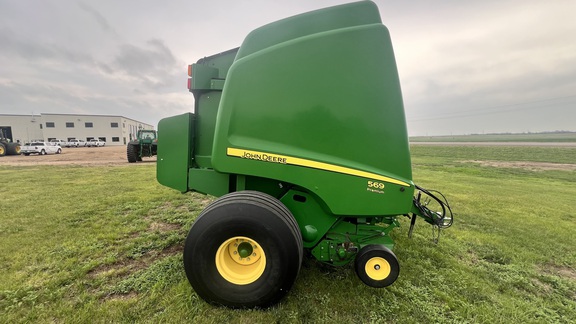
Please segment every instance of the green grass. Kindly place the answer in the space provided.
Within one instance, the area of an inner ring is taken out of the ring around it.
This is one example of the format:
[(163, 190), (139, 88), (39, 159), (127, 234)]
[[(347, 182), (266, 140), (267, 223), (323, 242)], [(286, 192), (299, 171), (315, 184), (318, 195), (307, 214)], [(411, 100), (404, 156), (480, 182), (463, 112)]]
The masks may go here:
[(410, 141), (415, 143), (420, 142), (576, 142), (576, 132), (553, 132), (551, 133), (535, 133), (513, 134), (484, 134), (462, 135), (429, 136), (419, 136), (411, 137)]
[(182, 194), (161, 186), (155, 180), (155, 164), (91, 167), (54, 166), (14, 167), (0, 166), (2, 204), (0, 210), (0, 323), (91, 322), (196, 322), (281, 323), (324, 322), (459, 323), (463, 322), (568, 323), (576, 319), (576, 213), (573, 207), (576, 194), (576, 175), (574, 171), (534, 171), (515, 168), (482, 166), (472, 160), (574, 163), (576, 156), (575, 148), (412, 146), (415, 182), (427, 188), (440, 190), (448, 197), (456, 215), (455, 226), (443, 232), (438, 245), (433, 244), (430, 226), (418, 221), (412, 240), (407, 237), (408, 219), (402, 218), (402, 227), (392, 232), (397, 244), (395, 250), (401, 264), (400, 279), (387, 289), (372, 289), (362, 284), (351, 267), (331, 268), (307, 258), (292, 290), (279, 305), (265, 310), (232, 310), (208, 305), (197, 296), (187, 283), (181, 261), (181, 249), (187, 230), (210, 198), (196, 194)]

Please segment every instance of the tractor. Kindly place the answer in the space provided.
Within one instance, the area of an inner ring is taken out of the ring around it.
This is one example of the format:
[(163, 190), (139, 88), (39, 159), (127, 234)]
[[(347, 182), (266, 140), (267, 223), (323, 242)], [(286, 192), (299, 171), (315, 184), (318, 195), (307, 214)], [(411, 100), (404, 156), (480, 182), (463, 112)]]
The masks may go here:
[(196, 192), (217, 197), (196, 218), (186, 238), (183, 251), (184, 270), (191, 286), (200, 297), (210, 303), (235, 308), (267, 307), (278, 303), (290, 290), (298, 275), (305, 252), (311, 257), (330, 266), (352, 266), (361, 281), (370, 287), (381, 288), (391, 285), (399, 277), (400, 263), (393, 250), (395, 244), (390, 234), (400, 223), (399, 217), (410, 217), (409, 236), (417, 218), (423, 219), (438, 232), (452, 224), (452, 210), (442, 194), (419, 187), (413, 183), (407, 129), (398, 73), (388, 29), (382, 24), (377, 6), (372, 1), (362, 1), (313, 11), (274, 22), (254, 30), (246, 37), (240, 47), (203, 58), (188, 67), (188, 88), (194, 97), (194, 112), (160, 119), (157, 167), (157, 182), (182, 192)]
[(151, 130), (139, 129), (136, 135), (127, 145), (127, 158), (128, 162), (133, 163), (138, 161), (142, 161), (142, 157), (151, 157), (157, 155), (157, 133), (155, 130)]
[(20, 153), (21, 147), (19, 143), (15, 143), (5, 136), (4, 129), (0, 129), (0, 158), (1, 156), (10, 155), (20, 155)]

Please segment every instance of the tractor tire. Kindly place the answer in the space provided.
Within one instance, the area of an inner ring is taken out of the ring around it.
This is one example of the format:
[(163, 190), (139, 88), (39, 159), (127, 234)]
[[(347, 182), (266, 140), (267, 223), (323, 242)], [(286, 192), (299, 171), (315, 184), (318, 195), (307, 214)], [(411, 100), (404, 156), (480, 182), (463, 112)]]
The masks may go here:
[(366, 285), (375, 288), (381, 288), (386, 287), (395, 282), (399, 275), (400, 269), (398, 259), (392, 251), (383, 245), (372, 244), (364, 247), (357, 254), (355, 261), (355, 269), (358, 276)]
[(136, 145), (130, 144), (128, 144), (127, 147), (127, 159), (129, 163), (133, 163), (137, 161), (138, 159), (138, 154)]
[(0, 143), (0, 156), (5, 156), (6, 154), (6, 148), (4, 144), (2, 143)]
[(6, 155), (20, 155), (20, 150), (21, 148), (19, 144), (15, 143), (7, 143), (9, 144), (5, 144)]
[(191, 285), (198, 295), (208, 303), (236, 308), (268, 307), (280, 301), (291, 288), (300, 270), (303, 254), (302, 236), (297, 223), (291, 213), (279, 200), (263, 193), (252, 191), (242, 191), (228, 194), (221, 197), (204, 209), (191, 228), (186, 240), (183, 255), (185, 271)]

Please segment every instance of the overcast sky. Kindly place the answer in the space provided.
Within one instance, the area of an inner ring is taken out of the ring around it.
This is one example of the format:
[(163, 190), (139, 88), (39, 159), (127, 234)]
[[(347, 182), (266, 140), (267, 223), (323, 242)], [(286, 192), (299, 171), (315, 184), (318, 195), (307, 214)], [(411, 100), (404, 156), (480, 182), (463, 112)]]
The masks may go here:
[[(193, 95), (186, 90), (187, 66), (201, 58), (239, 46), (250, 31), (267, 23), (300, 13), (350, 1), (330, 0), (216, 0), (210, 1), (188, 0), (97, 0), (0, 0), (0, 114), (62, 113), (120, 115), (156, 125), (161, 118), (190, 111), (193, 107)], [(383, 22), (390, 30), (397, 61), (410, 135), (441, 135), (477, 133), (576, 130), (576, 0), (560, 0), (408, 1), (376, 0)]]

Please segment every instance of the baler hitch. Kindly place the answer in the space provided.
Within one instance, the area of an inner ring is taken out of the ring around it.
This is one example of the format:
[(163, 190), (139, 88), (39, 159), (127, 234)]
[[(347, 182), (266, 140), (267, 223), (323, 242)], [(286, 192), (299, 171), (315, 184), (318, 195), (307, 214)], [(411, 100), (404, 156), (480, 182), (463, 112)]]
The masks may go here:
[[(440, 192), (433, 190), (427, 190), (416, 185), (418, 192), (413, 199), (413, 206), (411, 216), (411, 222), (408, 235), (411, 239), (417, 215), (421, 217), (428, 223), (432, 225), (433, 237), (434, 242), (437, 243), (439, 240), (441, 230), (450, 227), (453, 223), (453, 214), (449, 204), (445, 196)], [(434, 206), (434, 208), (431, 206), (431, 202)], [(439, 209), (436, 211), (432, 209)]]

